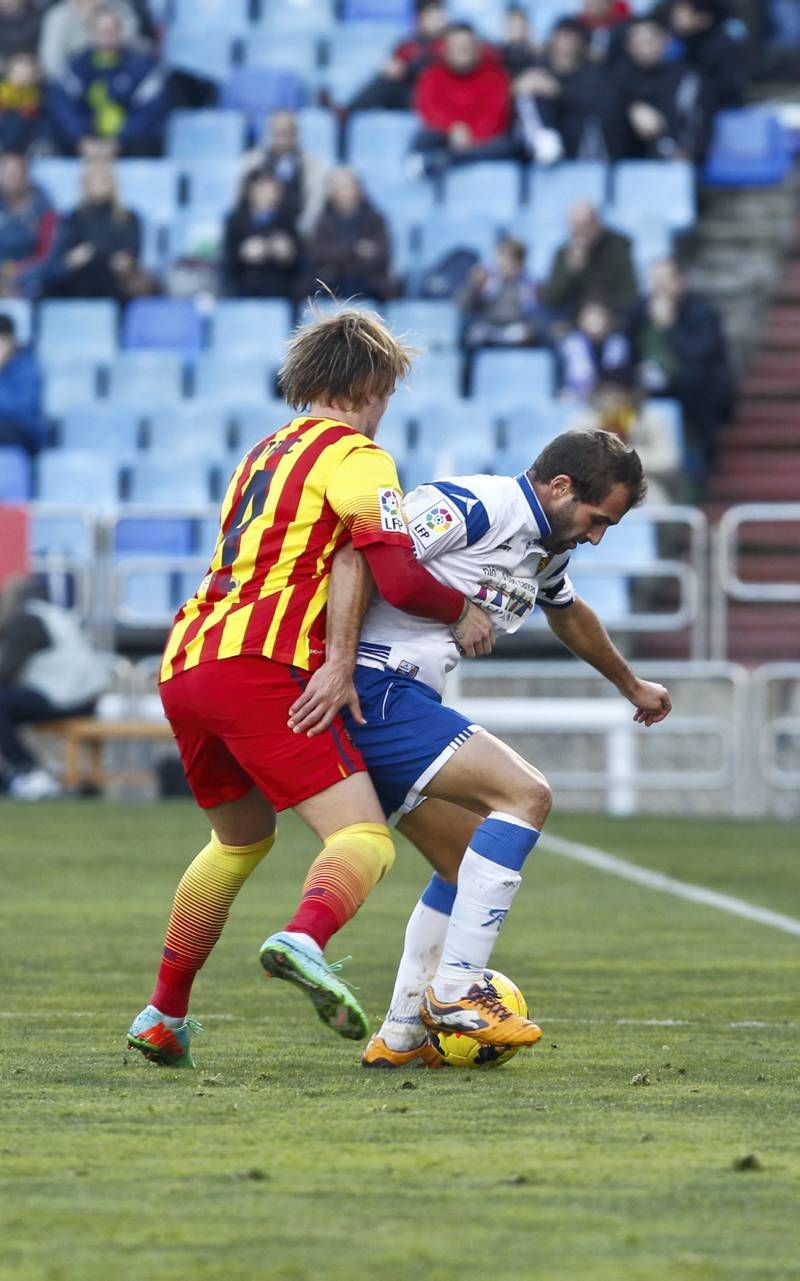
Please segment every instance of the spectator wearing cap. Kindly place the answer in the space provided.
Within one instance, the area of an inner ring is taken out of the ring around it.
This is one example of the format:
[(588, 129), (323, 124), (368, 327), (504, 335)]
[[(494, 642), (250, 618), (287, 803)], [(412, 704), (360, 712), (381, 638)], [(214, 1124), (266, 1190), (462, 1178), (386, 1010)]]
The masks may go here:
[(0, 446), (17, 446), (33, 456), (47, 441), (47, 428), (41, 407), (42, 384), (41, 373), (34, 353), (28, 348), (22, 348), (17, 344), (15, 326), (11, 316), (0, 313)]
[(0, 147), (1, 151), (26, 152), (40, 134), (43, 127), (42, 94), (38, 66), (34, 57), (27, 53), (15, 53), (7, 59), (0, 74)]
[(672, 0), (661, 9), (673, 35), (681, 42), (681, 49), (686, 65), (701, 75), (710, 88), (715, 109), (739, 108), (744, 104), (749, 72), (746, 43), (728, 33), (727, 24), (730, 14), (721, 0)]
[(318, 280), (337, 296), (343, 298), (359, 295), (382, 301), (392, 296), (395, 291), (390, 271), (390, 244), (386, 224), (382, 215), (365, 194), (358, 176), (349, 168), (342, 167), (333, 171), (330, 178), (328, 200), (307, 242), (307, 250), (310, 279), (308, 290), (312, 293)]
[(86, 51), (92, 44), (92, 27), (95, 15), (102, 8), (111, 8), (120, 16), (124, 40), (129, 41), (135, 38), (137, 31), (137, 21), (131, 6), (123, 0), (59, 0), (45, 12), (42, 24), (38, 55), (43, 77), (50, 81), (57, 81), (64, 75), (71, 59)]
[(123, 302), (141, 292), (139, 259), (142, 243), (142, 227), (139, 215), (121, 204), (113, 167), (106, 162), (93, 161), (85, 164), (82, 176), (82, 197), (79, 206), (68, 214), (61, 223), (48, 290), (58, 296), (81, 298), (104, 297)]
[(256, 169), (244, 177), (237, 206), (227, 218), (225, 234), (225, 271), (227, 284), (232, 293), (244, 297), (289, 297), (293, 295), (299, 262), (300, 246), (292, 210), (285, 205), (283, 186), (268, 169)]
[(283, 207), (297, 224), (298, 230), (305, 235), (314, 226), (325, 204), (329, 168), (322, 159), (302, 148), (299, 137), (297, 117), (289, 110), (281, 110), (272, 114), (266, 121), (263, 146), (247, 153), (244, 162), (245, 174), (256, 169), (269, 171), (281, 184), (283, 189)]
[(463, 340), (465, 347), (470, 350), (484, 346), (530, 346), (538, 340), (540, 329), (540, 314), (535, 282), (526, 270), (527, 247), (520, 240), (504, 235), (496, 245), (496, 263), (491, 267), (475, 266), (457, 300), (464, 319)]
[(568, 218), (570, 231), (569, 238), (557, 251), (548, 277), (539, 290), (540, 301), (554, 312), (556, 316), (571, 320), (588, 300), (602, 298), (617, 316), (628, 317), (633, 310), (638, 300), (638, 286), (628, 237), (605, 226), (591, 201), (578, 201), (569, 209)]
[(602, 300), (588, 300), (580, 307), (574, 326), (556, 344), (559, 393), (565, 397), (586, 402), (603, 379), (611, 375), (619, 377), (630, 374), (632, 362), (631, 345), (627, 336), (615, 322), (612, 312)]
[(683, 409), (695, 477), (701, 485), (715, 461), (718, 433), (731, 409), (733, 390), (726, 343), (717, 310), (703, 298), (689, 289), (687, 280), (675, 261), (669, 259), (652, 264), (650, 271), (650, 293), (637, 307), (631, 329), (640, 385), (651, 395), (679, 399)]
[(618, 63), (614, 70), (615, 114), (615, 151), (617, 158), (640, 159), (684, 158), (696, 163), (702, 162), (709, 141), (713, 102), (710, 88), (701, 75), (680, 58), (676, 60), (669, 57), (670, 32), (652, 16), (631, 22), (625, 36), (625, 58)]
[(348, 105), (349, 112), (374, 109), (393, 110), (407, 110), (411, 109), (414, 87), (420, 74), (434, 58), (441, 55), (444, 45), (443, 37), (447, 23), (446, 6), (438, 0), (423, 0), (417, 4), (414, 31), (408, 37), (396, 44), (376, 75), (361, 88)]
[(606, 118), (607, 88), (602, 70), (589, 60), (589, 35), (579, 22), (573, 19), (563, 19), (555, 25), (542, 58), (537, 65), (521, 73), (514, 82), (513, 89), (517, 113), (528, 153), (538, 164), (551, 164), (565, 157), (571, 159), (607, 159)]
[(442, 57), (431, 63), (420, 75), (414, 92), (414, 106), (422, 126), (414, 144), (427, 172), (438, 172), (449, 164), (496, 158), (508, 158), (516, 153), (510, 137), (512, 110), (509, 78), (496, 52), (481, 42), (472, 27), (465, 23), (454, 23), (447, 28)]
[(41, 291), (51, 258), (57, 227), (57, 218), (49, 199), (42, 189), (31, 182), (26, 157), (8, 152), (0, 158), (0, 294), (36, 298)]
[(41, 15), (31, 0), (0, 0), (0, 67), (7, 59), (19, 54), (35, 56), (37, 52), (41, 19)]
[(104, 5), (92, 17), (90, 48), (71, 60), (62, 78), (50, 88), (50, 110), (56, 136), (65, 151), (95, 158), (107, 158), (116, 154), (128, 156), (152, 156), (160, 153), (168, 103), (163, 69), (150, 54), (141, 52), (125, 42), (123, 23), (119, 13)]

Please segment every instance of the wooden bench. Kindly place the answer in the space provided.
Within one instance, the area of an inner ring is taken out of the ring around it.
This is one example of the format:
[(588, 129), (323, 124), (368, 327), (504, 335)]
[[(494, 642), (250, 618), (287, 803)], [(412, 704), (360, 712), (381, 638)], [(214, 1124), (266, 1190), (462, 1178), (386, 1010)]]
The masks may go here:
[[(72, 717), (57, 721), (41, 723), (31, 728), (58, 736), (64, 743), (63, 785), (68, 790), (77, 790), (87, 784), (99, 791), (103, 791), (112, 775), (104, 768), (103, 749), (108, 742), (131, 742), (135, 741), (172, 742), (174, 738), (170, 724), (165, 720), (127, 719), (106, 720), (89, 717)], [(112, 777), (125, 777), (129, 782), (134, 776), (129, 772), (122, 775), (117, 771)]]

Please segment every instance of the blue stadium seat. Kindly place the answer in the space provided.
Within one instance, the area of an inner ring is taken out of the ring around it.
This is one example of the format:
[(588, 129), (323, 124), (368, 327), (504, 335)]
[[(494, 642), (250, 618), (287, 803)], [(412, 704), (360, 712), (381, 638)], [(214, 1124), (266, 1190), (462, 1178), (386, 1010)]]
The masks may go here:
[(248, 26), (250, 14), (250, 0), (173, 0), (173, 21), (175, 25), (187, 27), (194, 25), (213, 30), (218, 34), (226, 31), (236, 35)]
[(268, 399), (267, 362), (263, 360), (235, 361), (228, 356), (205, 355), (195, 366), (195, 397), (219, 403), (229, 401), (235, 403), (250, 400), (257, 403)]
[(30, 549), (33, 556), (42, 558), (63, 557), (73, 563), (85, 565), (94, 559), (95, 554), (93, 525), (80, 513), (69, 515), (55, 507), (50, 511), (36, 503), (32, 506), (30, 528)]
[(792, 164), (791, 138), (783, 125), (770, 111), (758, 107), (716, 113), (714, 120), (712, 140), (705, 166), (704, 181), (708, 185), (721, 187), (775, 185), (784, 179)]
[(44, 409), (48, 417), (59, 418), (71, 407), (84, 404), (98, 398), (98, 380), (97, 367), (91, 363), (76, 361), (68, 365), (57, 364), (44, 368)]
[(529, 398), (538, 400), (551, 398), (554, 390), (554, 359), (550, 351), (523, 349), (505, 350), (481, 349), (475, 355), (472, 382), (472, 395), (492, 403), (518, 401)]
[(418, 260), (421, 267), (428, 270), (454, 249), (472, 249), (484, 262), (492, 260), (498, 233), (490, 220), (481, 215), (471, 215), (442, 217), (441, 213), (430, 217), (421, 227), (421, 247)]
[(622, 626), (630, 616), (631, 612), (627, 583), (623, 577), (614, 575), (574, 574), (570, 565), (570, 577), (577, 593), (599, 616), (607, 627), (611, 629)]
[(160, 405), (178, 401), (182, 398), (184, 373), (182, 359), (171, 353), (134, 351), (118, 356), (109, 369), (109, 396), (112, 400), (139, 407), (143, 414), (153, 404)]
[(405, 26), (368, 22), (345, 22), (332, 29), (327, 41), (328, 48), (326, 65), (319, 75), (319, 84), (325, 87), (336, 104), (346, 102), (374, 75), (395, 44), (407, 34)]
[(410, 30), (413, 26), (415, 5), (412, 0), (344, 0), (341, 15), (343, 22), (361, 22), (368, 21), (406, 24)]
[(413, 400), (412, 405), (412, 416), (415, 427), (416, 447), (423, 452), (430, 451), (438, 446), (461, 448), (475, 454), (491, 457), (497, 448), (497, 424), (496, 415), (490, 406), (461, 398), (434, 396), (429, 400)]
[(178, 216), (170, 226), (168, 234), (168, 261), (173, 264), (186, 259), (211, 263), (217, 262), (222, 252), (224, 243), (224, 221), (222, 213), (200, 208), (192, 208), (187, 212)]
[(157, 516), (120, 516), (113, 524), (113, 549), (116, 556), (146, 556), (150, 555), (183, 556), (191, 555), (194, 549), (194, 533), (192, 520), (186, 517), (170, 516)]
[(694, 169), (687, 160), (659, 160), (655, 161), (623, 161), (615, 166), (613, 186), (613, 201), (615, 206), (624, 208), (632, 212), (651, 213), (664, 218), (673, 230), (685, 230), (696, 221), (695, 180)]
[(46, 301), (39, 305), (37, 353), (45, 364), (67, 364), (74, 360), (102, 363), (113, 359), (117, 350), (117, 305), (109, 300)]
[(487, 161), (453, 167), (448, 171), (445, 182), (445, 205), (447, 218), (452, 214), (459, 216), (466, 212), (474, 216), (484, 216), (495, 226), (507, 225), (516, 217), (520, 202), (520, 190), (521, 174), (520, 166), (514, 161)]
[(422, 484), (428, 483), (442, 476), (442, 467), (440, 463), (441, 451), (437, 450), (418, 450), (410, 452), (398, 468), (403, 489), (408, 492)]
[(31, 160), (31, 175), (34, 183), (43, 189), (57, 210), (61, 213), (73, 210), (80, 202), (82, 164), (80, 160), (54, 157), (40, 157)]
[(573, 554), (570, 569), (579, 572), (583, 564), (600, 565), (623, 565), (632, 569), (646, 568), (658, 560), (658, 553), (656, 525), (647, 515), (646, 509), (632, 511), (625, 517), (624, 527), (608, 529), (598, 546), (579, 547)]
[(32, 493), (32, 466), (30, 458), (26, 451), (17, 446), (0, 446), (0, 502), (24, 502), (30, 498)]
[(429, 348), (455, 349), (459, 344), (460, 316), (455, 303), (449, 300), (402, 300), (389, 303), (385, 309), (387, 320), (396, 334), (402, 334), (412, 346), (422, 346)]
[(281, 400), (267, 398), (256, 403), (250, 402), (237, 403), (233, 400), (226, 400), (224, 406), (225, 418), (233, 424), (236, 448), (241, 456), (255, 444), (291, 421), (296, 413)]
[(645, 409), (650, 408), (657, 412), (663, 425), (664, 432), (681, 457), (685, 457), (686, 447), (683, 410), (679, 401), (670, 398), (660, 397), (652, 397), (645, 402)]
[(271, 0), (261, 5), (258, 24), (277, 38), (296, 33), (307, 33), (318, 36), (326, 34), (335, 24), (335, 0), (281, 0), (280, 4)]
[(421, 399), (444, 398), (457, 398), (460, 393), (462, 362), (460, 353), (448, 351), (425, 351), (415, 361), (408, 382), (409, 391), (418, 404)]
[(243, 178), (241, 160), (226, 157), (215, 160), (211, 155), (184, 163), (182, 170), (188, 180), (188, 211), (186, 216), (211, 215), (223, 219), (236, 205)]
[(230, 438), (226, 412), (217, 405), (189, 401), (181, 405), (161, 408), (148, 413), (146, 436), (148, 449), (165, 454), (171, 450), (182, 455), (188, 452), (195, 452), (205, 458), (217, 459), (229, 448)]
[(226, 354), (234, 359), (259, 358), (266, 364), (283, 358), (284, 346), (290, 335), (292, 324), (292, 312), (289, 302), (282, 299), (221, 301), (214, 310), (212, 350), (218, 355)]
[(549, 222), (559, 224), (563, 239), (566, 232), (566, 219), (569, 208), (579, 200), (588, 200), (601, 209), (605, 202), (609, 169), (600, 162), (590, 161), (565, 161), (551, 168), (537, 169), (533, 172), (530, 202), (537, 223)]
[(143, 216), (160, 225), (168, 225), (177, 213), (178, 201), (177, 172), (174, 163), (168, 159), (123, 159), (116, 162), (115, 168), (122, 202)]
[(413, 112), (371, 110), (354, 114), (350, 120), (347, 133), (347, 153), (348, 163), (358, 169), (382, 168), (401, 164), (409, 150), (412, 139), (419, 130), (419, 120)]
[(166, 67), (209, 81), (219, 86), (231, 73), (234, 42), (232, 33), (219, 31), (212, 27), (207, 28), (193, 20), (189, 25), (171, 24), (167, 29), (162, 55)]
[(39, 455), (37, 462), (37, 497), (42, 502), (62, 503), (78, 501), (91, 510), (115, 505), (119, 495), (118, 461), (110, 455), (93, 450), (72, 450), (60, 449), (46, 451)]
[(575, 418), (576, 408), (574, 403), (553, 399), (539, 399), (527, 397), (518, 404), (507, 404), (502, 407), (500, 436), (505, 448), (512, 452), (530, 455), (530, 462), (543, 446), (566, 429), (571, 419)]
[(277, 69), (292, 73), (308, 85), (313, 81), (317, 71), (319, 55), (318, 39), (313, 32), (282, 33), (277, 39), (273, 28), (255, 27), (247, 38), (245, 46), (245, 63), (247, 67)]
[(243, 150), (245, 139), (245, 118), (236, 111), (212, 110), (181, 110), (173, 112), (168, 121), (167, 130), (167, 153), (175, 163), (196, 158), (205, 159), (209, 157), (216, 159), (227, 156), (238, 158)]
[(581, 11), (581, 0), (527, 0), (526, 6), (534, 33), (539, 40), (545, 40), (549, 35), (554, 24), (565, 17), (573, 16)]
[(306, 107), (298, 113), (297, 118), (299, 138), (302, 148), (312, 154), (318, 156), (331, 164), (335, 164), (338, 157), (338, 121), (333, 112), (320, 107)]
[(140, 456), (128, 469), (127, 499), (131, 502), (165, 504), (175, 507), (205, 505), (211, 500), (209, 484), (209, 464), (206, 459), (182, 454), (177, 465), (174, 453), (168, 450), (158, 453), (151, 451)]
[(537, 281), (546, 278), (549, 273), (556, 252), (564, 242), (568, 234), (567, 228), (563, 222), (553, 222), (547, 219), (539, 221), (533, 208), (528, 207), (521, 210), (515, 222), (510, 225), (509, 230), (513, 236), (522, 241), (527, 249), (526, 269)]
[(128, 458), (138, 447), (140, 414), (135, 409), (107, 401), (97, 401), (86, 404), (73, 406), (66, 410), (61, 419), (58, 434), (60, 447), (71, 450), (94, 450), (100, 453), (107, 453), (118, 460)]
[(168, 570), (138, 570), (124, 575), (119, 581), (117, 604), (123, 622), (136, 626), (158, 626), (167, 625), (182, 601), (179, 597), (178, 575)]
[(292, 72), (273, 68), (243, 67), (231, 74), (222, 86), (220, 103), (222, 107), (240, 111), (246, 116), (250, 125), (260, 126), (264, 117), (280, 109), (296, 111), (305, 106), (308, 99), (308, 90), (304, 81)]
[(203, 322), (193, 302), (189, 299), (144, 298), (131, 301), (125, 312), (122, 335), (122, 347), (126, 350), (173, 352), (187, 358), (195, 357), (203, 349)]
[(0, 299), (0, 315), (8, 316), (12, 321), (14, 325), (17, 343), (21, 345), (26, 345), (31, 341), (32, 327), (32, 305), (27, 299), (17, 298)]

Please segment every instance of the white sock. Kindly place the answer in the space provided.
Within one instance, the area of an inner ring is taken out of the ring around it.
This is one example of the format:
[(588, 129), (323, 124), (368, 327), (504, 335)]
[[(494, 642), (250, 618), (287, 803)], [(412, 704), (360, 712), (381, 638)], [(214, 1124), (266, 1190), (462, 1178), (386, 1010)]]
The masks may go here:
[(492, 812), (474, 834), (460, 867), (457, 892), (440, 963), (432, 982), (434, 993), (440, 1001), (456, 1000), (466, 995), (473, 984), (480, 983), (497, 938), (521, 882), (520, 872), (526, 858), (538, 839), (540, 833), (525, 821), (503, 813)]
[(431, 882), (411, 913), (406, 929), (403, 955), (399, 965), (389, 1009), (379, 1032), (389, 1048), (398, 1051), (409, 1050), (421, 1044), (425, 1038), (426, 1029), (419, 1017), (419, 1009), (426, 988), (437, 969), (448, 928), (450, 910), (455, 897), (456, 887), (449, 885), (435, 874)]
[(175, 1028), (183, 1026), (186, 1020), (186, 1016), (177, 1017), (173, 1016), (168, 1016), (156, 1008), (158, 1007), (152, 1007), (162, 1023), (169, 1028)]
[(289, 937), (310, 948), (318, 954), (322, 955), (322, 950), (319, 945), (312, 937), (305, 933), (292, 931), (285, 931)]

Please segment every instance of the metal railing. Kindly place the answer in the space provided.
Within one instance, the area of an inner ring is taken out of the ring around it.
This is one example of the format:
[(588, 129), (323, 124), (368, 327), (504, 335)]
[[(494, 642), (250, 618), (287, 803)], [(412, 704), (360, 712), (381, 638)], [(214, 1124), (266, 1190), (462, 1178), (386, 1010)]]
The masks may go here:
[[(800, 791), (800, 663), (783, 662), (763, 665), (752, 672), (752, 696), (754, 743), (756, 755), (757, 775), (766, 787), (782, 791)], [(787, 766), (781, 759), (781, 749), (791, 744), (796, 763)], [(763, 798), (766, 805), (769, 798)]]
[(757, 603), (800, 603), (800, 582), (745, 581), (739, 574), (742, 528), (747, 525), (792, 524), (800, 525), (800, 503), (753, 503), (733, 506), (723, 514), (716, 532), (715, 570), (712, 574), (711, 607), (711, 637), (710, 654), (713, 659), (723, 659), (727, 656), (728, 606), (730, 601)]

